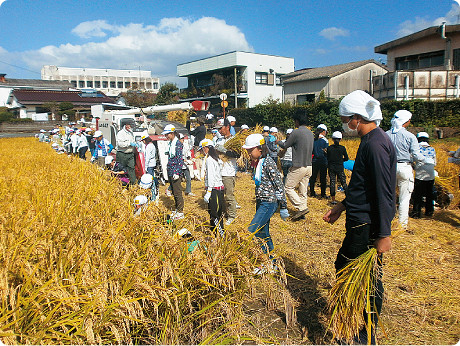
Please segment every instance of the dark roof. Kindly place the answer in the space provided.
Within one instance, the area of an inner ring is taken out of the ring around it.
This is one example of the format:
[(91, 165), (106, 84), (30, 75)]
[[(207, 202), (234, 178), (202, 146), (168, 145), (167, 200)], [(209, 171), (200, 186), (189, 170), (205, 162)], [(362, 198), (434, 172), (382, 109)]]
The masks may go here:
[(320, 79), (325, 78), (331, 78), (367, 64), (372, 63), (376, 64), (383, 68), (387, 69), (387, 67), (372, 59), (368, 59), (370, 60), (365, 60), (336, 65), (314, 68), (308, 68), (300, 70), (295, 71), (291, 73), (283, 75), (282, 79), (284, 83), (290, 83), (308, 80)]
[(27, 87), (28, 88), (34, 88), (62, 90), (69, 90), (69, 88), (72, 88), (72, 84), (67, 81), (61, 81), (33, 79), (15, 79), (5, 78), (5, 81), (0, 81), (0, 86), (15, 88)]
[[(440, 26), (434, 26), (428, 28), (409, 35), (403, 37), (383, 44), (375, 47), (374, 49), (374, 53), (387, 54), (388, 50), (395, 47), (406, 44), (410, 42), (434, 35), (438, 35), (440, 39), (442, 39), (440, 35), (439, 30)], [(455, 25), (446, 25), (445, 30), (446, 35), (453, 32), (460, 32), (460, 23)]]
[(114, 103), (113, 99), (100, 92), (92, 94), (85, 94), (79, 91), (59, 91), (39, 90), (19, 89), (15, 89), (12, 93), (19, 103), (24, 105), (39, 104), (50, 102), (70, 102), (77, 106), (87, 106), (104, 103)]

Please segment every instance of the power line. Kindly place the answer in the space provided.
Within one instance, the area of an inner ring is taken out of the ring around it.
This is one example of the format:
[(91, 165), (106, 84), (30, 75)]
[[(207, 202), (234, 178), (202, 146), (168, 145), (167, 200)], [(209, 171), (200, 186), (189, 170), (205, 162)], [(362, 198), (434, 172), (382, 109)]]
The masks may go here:
[(37, 72), (38, 71), (33, 71), (23, 67), (15, 65), (2, 61), (0, 61), (0, 63), (1, 63), (17, 68), (30, 72), (37, 74), (41, 76), (41, 73)]

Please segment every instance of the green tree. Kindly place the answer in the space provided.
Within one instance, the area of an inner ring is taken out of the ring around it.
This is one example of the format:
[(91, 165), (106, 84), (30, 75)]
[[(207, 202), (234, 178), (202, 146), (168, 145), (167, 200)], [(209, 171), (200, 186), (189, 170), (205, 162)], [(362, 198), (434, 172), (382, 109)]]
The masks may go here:
[(156, 97), (156, 103), (159, 104), (171, 104), (177, 102), (178, 97), (179, 93), (179, 89), (175, 83), (167, 82), (161, 86), (158, 93)]
[(157, 95), (153, 93), (149, 92), (145, 92), (138, 90), (133, 90), (128, 90), (127, 92), (121, 93), (121, 95), (125, 100), (127, 104), (128, 105), (134, 107), (141, 107), (141, 108), (153, 105), (157, 102), (156, 99)]

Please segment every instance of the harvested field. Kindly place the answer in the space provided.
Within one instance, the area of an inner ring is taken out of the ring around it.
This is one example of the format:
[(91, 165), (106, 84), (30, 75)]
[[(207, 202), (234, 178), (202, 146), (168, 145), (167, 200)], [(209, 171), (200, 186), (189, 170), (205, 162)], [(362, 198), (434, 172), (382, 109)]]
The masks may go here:
[[(165, 186), (161, 187), (160, 207), (151, 206), (141, 218), (133, 218), (131, 202), (135, 195), (146, 191), (136, 188), (127, 191), (90, 163), (54, 153), (48, 145), (32, 138), (0, 139), (0, 161), (4, 170), (0, 177), (1, 207), (0, 242), (1, 251), (0, 288), (2, 307), (0, 322), (0, 340), (7, 344), (157, 343), (161, 344), (216, 343), (334, 344), (327, 332), (326, 299), (335, 278), (333, 263), (344, 236), (344, 216), (333, 225), (326, 224), (321, 217), (330, 207), (326, 200), (309, 199), (310, 213), (300, 222), (283, 222), (276, 213), (270, 227), (276, 254), (285, 263), (280, 278), (269, 275), (255, 277), (251, 274), (254, 267), (265, 259), (257, 245), (250, 240), (246, 231), (255, 209), (254, 186), (249, 174), (239, 173), (236, 186), (236, 198), (241, 207), (236, 221), (227, 227), (228, 238), (221, 242), (203, 226), (208, 217), (201, 195), (203, 182), (192, 181), (192, 189), (198, 196), (185, 196), (186, 219), (174, 225), (162, 222), (174, 199), (165, 196)], [(391, 251), (384, 256), (385, 299), (382, 318), (385, 334), (380, 327), (378, 334), (380, 344), (456, 344), (460, 337), (460, 212), (456, 207), (447, 210), (435, 209), (434, 218), (410, 219), (409, 230), (395, 237)], [(458, 145), (449, 141), (436, 143), (439, 175), (454, 194), (454, 204), (459, 202), (458, 166), (447, 164), (447, 157), (441, 148), (454, 149)], [(173, 236), (176, 229), (187, 227), (206, 248), (187, 255), (187, 245)], [(346, 144), (352, 158), (355, 141)]]

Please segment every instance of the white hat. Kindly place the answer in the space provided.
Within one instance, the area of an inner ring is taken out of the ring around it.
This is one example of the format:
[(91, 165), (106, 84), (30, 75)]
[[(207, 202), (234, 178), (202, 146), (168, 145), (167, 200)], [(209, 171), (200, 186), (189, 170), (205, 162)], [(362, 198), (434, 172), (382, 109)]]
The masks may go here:
[(174, 132), (176, 130), (174, 125), (173, 124), (169, 124), (167, 125), (166, 125), (163, 132), (162, 133), (163, 135)]
[(88, 127), (88, 128), (85, 129), (86, 132), (91, 132), (92, 130), (92, 129)]
[(149, 137), (148, 131), (143, 131), (141, 134), (141, 140), (143, 140)]
[(179, 139), (183, 139), (184, 137), (185, 136), (181, 133), (179, 133)]
[(97, 138), (103, 135), (101, 131), (97, 130), (99, 131), (95, 131), (94, 136), (96, 138)]
[(58, 147), (58, 144), (56, 143), (54, 143), (51, 145), (53, 148)]
[(41, 133), (45, 133), (46, 131), (43, 129), (40, 130)]
[(335, 139), (342, 139), (342, 133), (339, 131), (335, 131), (334, 133), (333, 131), (332, 138)]
[(286, 134), (289, 134), (293, 132), (293, 129), (290, 128), (286, 130)]
[(427, 132), (421, 132), (417, 133), (417, 138), (429, 138), (429, 136)]
[(263, 131), (270, 131), (270, 127), (268, 126), (264, 126), (263, 129)]
[(105, 164), (107, 165), (111, 163), (114, 159), (113, 156), (109, 155), (105, 157)]
[(396, 133), (400, 131), (403, 127), (403, 125), (411, 119), (412, 115), (412, 113), (406, 110), (400, 110), (396, 111), (392, 119), (391, 120), (392, 129), (392, 133)]
[(277, 133), (278, 131), (279, 130), (275, 127), (271, 127), (269, 130), (270, 132)]
[(247, 137), (245, 141), (245, 144), (241, 147), (245, 149), (250, 149), (264, 144), (265, 142), (264, 136), (261, 134), (255, 133), (257, 134), (252, 134)]
[(236, 118), (232, 116), (228, 116), (227, 118), (229, 122), (236, 122)]
[(365, 120), (375, 122), (377, 126), (378, 126), (383, 118), (382, 113), (380, 107), (380, 102), (365, 92), (361, 90), (355, 90), (347, 95), (343, 98), (339, 105), (339, 112), (340, 116), (349, 117), (353, 116), (354, 114), (358, 114), (362, 116)]
[(190, 236), (192, 235), (190, 231), (185, 228), (181, 228), (183, 229), (178, 230), (175, 235), (175, 237), (179, 238), (180, 237), (185, 237)]
[(316, 127), (319, 129), (323, 129), (321, 130), (327, 131), (327, 126), (325, 124), (321, 124)]
[(143, 195), (139, 195), (134, 198), (134, 205), (139, 206), (146, 204), (148, 201), (147, 197)]
[(144, 189), (152, 188), (151, 187), (154, 179), (153, 176), (151, 174), (145, 173), (147, 174), (143, 174), (139, 182), (139, 186)]
[(249, 126), (245, 124), (244, 123), (241, 127), (241, 129), (249, 129)]
[(199, 149), (202, 149), (203, 147), (210, 146), (214, 146), (213, 142), (209, 139), (206, 138), (201, 141), (200, 141), (199, 145)]

